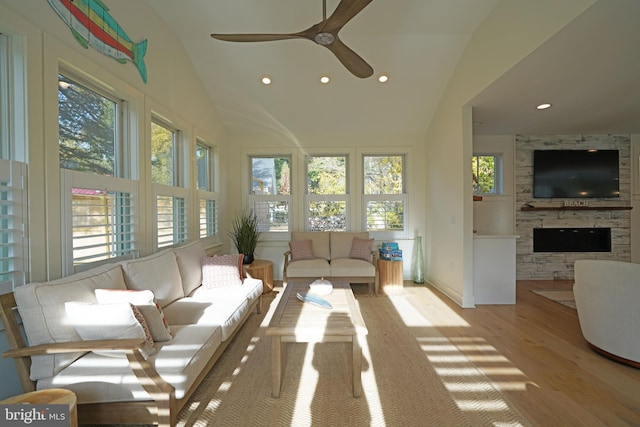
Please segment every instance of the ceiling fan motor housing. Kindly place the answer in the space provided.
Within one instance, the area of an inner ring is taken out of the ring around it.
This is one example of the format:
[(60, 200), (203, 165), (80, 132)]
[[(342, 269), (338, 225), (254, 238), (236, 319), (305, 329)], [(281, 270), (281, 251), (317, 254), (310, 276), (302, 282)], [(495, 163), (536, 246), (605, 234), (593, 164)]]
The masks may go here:
[(314, 39), (317, 44), (325, 46), (328, 45), (332, 44), (335, 40), (335, 36), (333, 34), (325, 32), (322, 32), (315, 35)]

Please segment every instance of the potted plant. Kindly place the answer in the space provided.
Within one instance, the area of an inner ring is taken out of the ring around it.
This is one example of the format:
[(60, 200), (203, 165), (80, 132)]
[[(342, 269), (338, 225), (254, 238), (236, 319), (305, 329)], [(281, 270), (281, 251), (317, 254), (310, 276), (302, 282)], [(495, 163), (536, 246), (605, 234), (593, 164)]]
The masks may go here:
[(250, 264), (254, 259), (254, 253), (257, 246), (260, 241), (259, 220), (256, 214), (251, 210), (244, 209), (236, 212), (232, 221), (232, 229), (229, 234), (238, 252), (244, 254), (243, 264)]

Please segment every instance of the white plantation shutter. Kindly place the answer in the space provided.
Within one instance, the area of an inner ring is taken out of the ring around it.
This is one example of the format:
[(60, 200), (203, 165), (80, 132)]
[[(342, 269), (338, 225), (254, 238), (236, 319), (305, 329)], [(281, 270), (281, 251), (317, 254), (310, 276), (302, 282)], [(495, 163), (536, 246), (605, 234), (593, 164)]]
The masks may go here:
[(167, 247), (188, 241), (188, 217), (187, 202), (189, 193), (188, 189), (160, 184), (154, 184), (155, 204), (155, 216), (156, 220), (155, 227), (155, 244), (156, 248)]
[(217, 194), (205, 191), (198, 191), (199, 205), (199, 238), (214, 237), (218, 237), (218, 211)]
[(136, 182), (121, 178), (104, 176), (88, 173), (61, 169), (61, 186), (63, 193), (63, 236), (70, 236), (64, 239), (65, 251), (65, 276), (94, 266), (98, 263), (111, 262), (136, 256), (138, 247), (137, 236), (136, 203), (137, 199)]
[(25, 228), (27, 211), (26, 204), (27, 200), (25, 186), (27, 167), (24, 163), (0, 159), (0, 294), (10, 292), (17, 286), (25, 283), (26, 277), (27, 251), (27, 241), (25, 237)]

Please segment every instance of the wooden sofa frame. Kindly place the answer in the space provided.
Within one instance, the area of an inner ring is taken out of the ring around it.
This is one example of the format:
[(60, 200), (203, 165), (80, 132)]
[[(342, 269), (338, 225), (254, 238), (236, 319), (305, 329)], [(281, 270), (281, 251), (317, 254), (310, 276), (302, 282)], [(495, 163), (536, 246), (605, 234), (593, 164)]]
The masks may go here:
[[(369, 294), (378, 295), (379, 285), (379, 274), (377, 264), (377, 254), (375, 251), (371, 251), (372, 257), (371, 263), (373, 264), (375, 270), (375, 274), (373, 278), (370, 276), (338, 276), (324, 277), (324, 279), (330, 279), (334, 281), (340, 281), (350, 283), (367, 283), (369, 286)], [(283, 281), (283, 287), (288, 283), (287, 269), (291, 256), (291, 250), (284, 252)], [(310, 277), (295, 277), (291, 280), (298, 281), (308, 281), (310, 282), (320, 278), (318, 277)]]
[(262, 310), (262, 296), (252, 303), (243, 322), (226, 341), (222, 342), (183, 398), (176, 400), (174, 387), (165, 381), (142, 355), (140, 351), (144, 344), (144, 339), (101, 340), (69, 342), (39, 345), (28, 347), (18, 325), (16, 300), (13, 293), (0, 294), (0, 318), (5, 326), (6, 334), (10, 349), (3, 353), (3, 357), (13, 357), (24, 393), (36, 390), (36, 383), (30, 379), (31, 356), (37, 355), (99, 350), (124, 350), (130, 366), (142, 386), (151, 396), (153, 400), (124, 402), (77, 404), (78, 424), (156, 424), (163, 427), (175, 426), (178, 414), (198, 387), (255, 308), (258, 315)]

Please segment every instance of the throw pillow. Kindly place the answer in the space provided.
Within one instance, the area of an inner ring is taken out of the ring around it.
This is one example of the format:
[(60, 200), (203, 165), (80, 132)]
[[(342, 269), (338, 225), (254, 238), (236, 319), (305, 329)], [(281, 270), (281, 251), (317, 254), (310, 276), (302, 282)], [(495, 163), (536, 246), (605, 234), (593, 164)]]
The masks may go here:
[(212, 288), (230, 286), (237, 286), (242, 285), (242, 264), (243, 254), (232, 254), (228, 255), (216, 255), (203, 257), (201, 261), (202, 267), (203, 281), (202, 285), (205, 289)]
[(291, 261), (308, 260), (312, 260), (316, 258), (313, 256), (312, 247), (312, 241), (309, 239), (305, 240), (293, 240), (289, 242), (289, 246), (291, 253)]
[[(140, 338), (144, 338), (146, 342), (142, 352), (145, 357), (153, 355), (157, 350), (144, 318), (133, 304), (126, 303), (104, 304), (95, 304), (83, 302), (65, 302), (65, 309), (68, 319), (83, 340), (106, 340)], [(125, 352), (116, 350), (95, 350), (94, 353), (112, 357), (125, 357)]]
[(151, 332), (154, 341), (167, 341), (172, 338), (171, 331), (167, 323), (165, 315), (151, 290), (136, 291), (132, 290), (98, 289), (94, 291), (98, 304), (120, 303), (124, 302), (132, 304), (139, 310), (144, 317), (147, 325)]
[(355, 259), (359, 259), (367, 261), (371, 261), (371, 252), (374, 239), (363, 239), (356, 237), (353, 238), (350, 254), (348, 258)]

